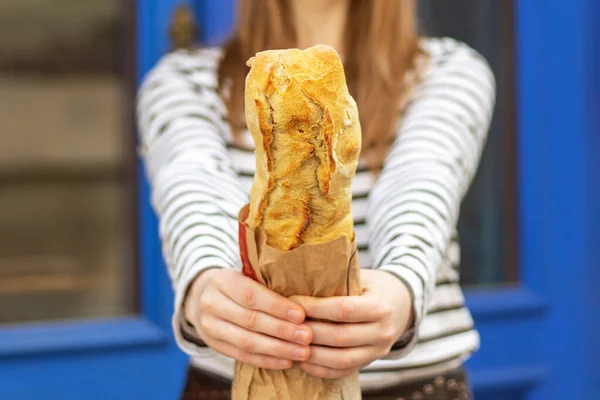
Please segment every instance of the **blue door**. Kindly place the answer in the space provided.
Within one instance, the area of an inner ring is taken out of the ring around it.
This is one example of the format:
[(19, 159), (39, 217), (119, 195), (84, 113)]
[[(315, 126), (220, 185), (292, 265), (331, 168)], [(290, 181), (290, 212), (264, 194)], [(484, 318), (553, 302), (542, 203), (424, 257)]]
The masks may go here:
[(598, 133), (594, 120), (594, 97), (599, 92), (592, 66), (598, 55), (597, 39), (592, 32), (599, 9), (596, 1), (521, 1), (515, 1), (515, 50), (516, 158), (518, 265), (518, 285), (506, 288), (474, 289), (467, 296), (482, 336), (482, 347), (469, 364), (477, 394), (484, 399), (600, 399), (600, 391), (592, 383), (600, 370), (598, 339), (600, 315), (600, 304), (595, 286), (599, 277), (597, 253), (598, 229)]
[[(197, 16), (202, 43), (217, 44), (227, 36), (232, 23), (235, 0), (141, 0), (86, 2), (80, 0), (38, 1), (33, 11), (18, 0), (9, 0), (0, 17), (0, 37), (20, 38), (4, 42), (0, 62), (0, 90), (0, 281), (0, 399), (176, 399), (183, 381), (186, 359), (173, 343), (171, 331), (172, 294), (158, 243), (157, 222), (148, 202), (148, 187), (136, 158), (132, 117), (133, 93), (142, 76), (170, 46), (169, 29), (175, 9), (182, 5)], [(458, 9), (480, 8), (459, 22), (439, 1), (423, 1), (422, 19), (432, 33), (455, 35), (480, 50), (498, 70), (500, 103), (480, 173), (465, 204), (461, 225), (466, 295), (482, 338), (481, 349), (468, 363), (477, 399), (600, 399), (600, 391), (592, 384), (600, 372), (600, 245), (600, 137), (598, 112), (600, 35), (595, 23), (600, 14), (600, 5), (594, 0), (565, 2), (558, 0), (456, 0), (451, 3)], [(512, 43), (500, 53), (492, 53), (496, 43)], [(503, 34), (488, 36), (494, 28)], [(62, 59), (79, 61), (63, 64)]]
[(0, 400), (53, 399), (177, 399), (187, 361), (174, 342), (171, 329), (172, 293), (158, 243), (157, 222), (149, 206), (148, 189), (136, 157), (133, 118), (134, 91), (142, 75), (167, 48), (167, 16), (172, 12), (166, 2), (141, 0), (63, 1), (46, 0), (31, 2), (2, 0), (0, 19), (3, 52), (0, 56), (0, 160), (0, 344)]

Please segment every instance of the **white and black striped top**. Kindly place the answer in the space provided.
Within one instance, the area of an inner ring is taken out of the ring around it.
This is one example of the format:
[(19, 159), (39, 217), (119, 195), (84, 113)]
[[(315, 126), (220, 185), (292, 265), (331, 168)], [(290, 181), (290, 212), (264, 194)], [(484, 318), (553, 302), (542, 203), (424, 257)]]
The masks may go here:
[[(388, 270), (406, 283), (414, 295), (416, 333), (408, 344), (366, 367), (360, 375), (363, 388), (379, 387), (443, 372), (460, 365), (480, 344), (458, 282), (459, 246), (456, 240), (456, 226), (460, 203), (475, 173), (486, 137), (494, 103), (495, 83), (491, 70), (484, 59), (465, 44), (446, 38), (422, 40), (422, 46), (430, 57), (400, 121), (397, 135), (378, 180), (361, 165), (354, 180), (352, 206), (361, 267)], [(255, 165), (252, 139), (246, 131), (242, 145), (233, 145), (224, 105), (217, 91), (217, 67), (221, 51), (213, 48), (167, 54), (148, 75), (140, 90), (138, 108), (141, 148), (152, 189), (152, 203), (159, 216), (164, 255), (176, 293), (174, 332), (181, 349), (193, 356), (193, 365), (231, 379), (233, 368), (232, 360), (184, 338), (181, 311), (182, 298), (189, 283), (200, 272), (210, 267), (240, 268), (236, 217), (240, 208), (247, 203)]]

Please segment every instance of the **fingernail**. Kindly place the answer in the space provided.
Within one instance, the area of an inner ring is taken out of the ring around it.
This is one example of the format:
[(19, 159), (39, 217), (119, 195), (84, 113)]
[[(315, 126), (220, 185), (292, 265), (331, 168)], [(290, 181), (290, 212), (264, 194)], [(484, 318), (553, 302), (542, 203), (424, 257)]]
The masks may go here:
[(292, 353), (292, 357), (296, 360), (305, 360), (306, 358), (306, 350), (298, 348), (295, 348)]
[(303, 329), (299, 329), (295, 331), (295, 340), (301, 343), (308, 343), (309, 339), (310, 341), (309, 332)]
[(294, 309), (289, 311), (288, 310), (287, 316), (288, 314), (288, 319), (293, 322), (298, 322), (298, 323), (302, 322), (303, 317), (301, 311)]

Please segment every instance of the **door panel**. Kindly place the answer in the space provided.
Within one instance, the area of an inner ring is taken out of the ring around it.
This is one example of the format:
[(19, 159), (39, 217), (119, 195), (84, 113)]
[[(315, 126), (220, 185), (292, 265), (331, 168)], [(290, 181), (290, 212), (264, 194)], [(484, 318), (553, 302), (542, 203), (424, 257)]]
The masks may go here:
[[(598, 318), (598, 309), (590, 302), (593, 291), (585, 290), (584, 283), (589, 277), (590, 260), (586, 259), (590, 250), (586, 248), (586, 214), (592, 210), (585, 207), (587, 188), (593, 186), (584, 173), (590, 156), (586, 144), (593, 133), (587, 119), (590, 72), (586, 67), (586, 44), (590, 39), (585, 27), (589, 22), (586, 13), (588, 4), (584, 1), (570, 3), (568, 7), (559, 1), (534, 2), (516, 1), (516, 53), (517, 109), (517, 164), (518, 188), (520, 289), (510, 295), (503, 295), (495, 290), (470, 292), (467, 299), (476, 311), (503, 303), (496, 311), (511, 310), (497, 315), (474, 313), (476, 322), (482, 333), (482, 347), (469, 363), (478, 394), (483, 398), (512, 385), (522, 382), (521, 397), (527, 399), (597, 398), (597, 391), (582, 378), (589, 375), (585, 360), (592, 354), (588, 335), (582, 328), (588, 318)], [(525, 313), (533, 302), (540, 306), (537, 313)], [(515, 313), (515, 308), (520, 308), (522, 312)]]
[[(119, 0), (111, 0), (100, 3), (62, 0), (58, 13), (55, 1), (38, 1), (33, 9), (28, 2), (6, 0), (0, 15), (0, 94), (0, 150), (0, 221), (0, 324), (123, 315), (135, 312), (137, 283), (132, 279), (135, 263), (134, 215), (130, 212), (134, 199), (130, 190), (135, 181), (133, 141), (129, 141), (132, 125), (123, 123), (131, 106), (131, 96), (124, 89), (131, 85), (133, 65), (122, 67), (119, 57), (134, 50), (133, 43), (121, 27), (127, 15)], [(118, 49), (119, 40), (124, 44)]]
[(455, 0), (451, 2), (442, 2), (434, 0), (419, 0), (418, 5), (421, 31), (424, 35), (438, 37), (448, 36), (466, 43), (482, 55), (490, 65), (496, 80), (496, 102), (486, 145), (484, 149), (478, 171), (462, 204), (458, 227), (458, 231), (461, 242), (461, 284), (466, 285), (515, 284), (518, 280), (518, 244), (516, 208), (517, 198), (515, 166), (517, 149), (515, 145), (517, 113), (515, 103), (516, 98), (515, 81), (515, 4), (509, 1), (483, 0)]
[[(142, 77), (169, 47), (166, 27), (176, 2), (152, 0), (105, 2), (61, 0), (47, 10), (31, 10), (45, 2), (18, 2), (21, 8), (15, 17), (36, 15), (48, 20), (69, 12), (67, 21), (44, 26), (52, 31), (86, 29), (90, 22), (84, 18), (89, 8), (98, 8), (102, 17), (111, 14), (105, 9), (111, 5), (121, 7), (120, 16), (100, 37), (115, 47), (104, 52), (98, 43), (86, 37), (74, 53), (65, 53), (62, 58), (40, 58), (43, 63), (53, 62), (65, 71), (61, 79), (87, 83), (104, 62), (110, 62), (107, 68), (125, 68), (128, 72), (123, 81), (103, 92), (93, 85), (82, 95), (78, 86), (53, 78), (49, 96), (31, 97), (30, 107), (41, 109), (28, 117), (15, 115), (7, 122), (18, 123), (27, 134), (35, 135), (36, 129), (64, 127), (51, 137), (44, 136), (30, 145), (21, 136), (11, 142), (22, 154), (7, 150), (4, 133), (0, 148), (1, 170), (11, 158), (24, 165), (36, 156), (38, 171), (26, 167), (19, 177), (0, 184), (0, 195), (6, 195), (16, 207), (30, 206), (35, 213), (24, 211), (0, 215), (2, 223), (13, 218), (16, 229), (25, 230), (25, 218), (34, 229), (30, 235), (36, 247), (22, 246), (33, 254), (59, 254), (44, 265), (34, 259), (12, 255), (4, 265), (15, 268), (14, 260), (25, 260), (12, 276), (12, 291), (21, 298), (11, 304), (31, 309), (23, 311), (9, 307), (1, 313), (10, 324), (0, 325), (0, 399), (175, 399), (180, 391), (187, 359), (173, 342), (171, 323), (173, 295), (161, 254), (156, 218), (149, 204), (148, 187), (142, 168), (135, 156), (135, 132), (133, 128), (133, 101), (136, 88)], [(0, 103), (16, 107), (16, 96), (26, 94), (23, 84), (13, 97), (0, 90)], [(39, 27), (32, 26), (17, 37), (17, 49), (23, 50), (31, 41), (28, 36)], [(68, 119), (60, 120), (61, 94), (67, 90)], [(38, 279), (29, 278), (35, 268), (52, 268), (53, 273)], [(54, 292), (81, 287), (75, 295), (52, 297)], [(105, 271), (103, 275), (79, 276), (74, 264), (84, 271)], [(39, 74), (41, 67), (28, 58), (32, 74)], [(30, 294), (36, 289), (48, 297), (37, 297), (37, 303)], [(100, 57), (82, 61), (83, 55), (91, 57), (99, 51)], [(70, 50), (63, 45), (49, 54)], [(104, 110), (111, 118), (104, 118), (96, 110)], [(45, 84), (32, 89), (47, 90)], [(3, 247), (2, 252), (17, 250)], [(8, 121), (0, 113), (1, 123)], [(92, 71), (80, 71), (84, 66)], [(16, 185), (21, 192), (8, 185)]]

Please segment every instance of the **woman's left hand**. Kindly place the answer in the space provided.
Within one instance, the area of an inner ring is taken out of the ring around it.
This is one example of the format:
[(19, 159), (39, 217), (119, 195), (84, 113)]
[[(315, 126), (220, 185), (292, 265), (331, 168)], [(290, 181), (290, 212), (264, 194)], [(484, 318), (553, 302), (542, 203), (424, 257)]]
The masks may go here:
[(341, 378), (352, 374), (373, 361), (387, 355), (393, 345), (410, 326), (413, 319), (413, 309), (411, 295), (405, 284), (400, 279), (385, 271), (363, 269), (361, 273), (361, 281), (364, 291), (361, 296), (344, 296), (325, 298), (302, 296), (290, 297), (304, 308), (307, 318), (323, 320), (328, 321), (304, 321), (313, 331), (313, 340), (311, 344), (311, 358), (301, 364), (301, 368), (312, 375), (325, 378)]

